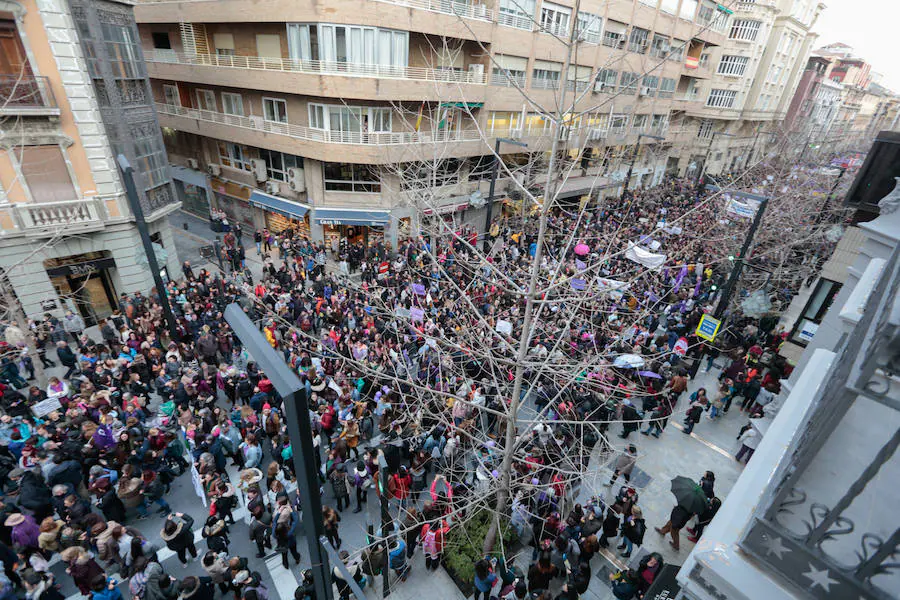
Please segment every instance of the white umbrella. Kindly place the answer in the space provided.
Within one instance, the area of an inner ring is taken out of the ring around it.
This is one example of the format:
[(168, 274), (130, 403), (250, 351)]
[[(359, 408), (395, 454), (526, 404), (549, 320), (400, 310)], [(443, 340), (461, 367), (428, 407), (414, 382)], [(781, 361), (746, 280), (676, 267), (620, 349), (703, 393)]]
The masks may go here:
[(613, 363), (613, 367), (632, 368), (638, 368), (644, 366), (645, 362), (641, 356), (633, 354), (623, 354), (616, 357)]

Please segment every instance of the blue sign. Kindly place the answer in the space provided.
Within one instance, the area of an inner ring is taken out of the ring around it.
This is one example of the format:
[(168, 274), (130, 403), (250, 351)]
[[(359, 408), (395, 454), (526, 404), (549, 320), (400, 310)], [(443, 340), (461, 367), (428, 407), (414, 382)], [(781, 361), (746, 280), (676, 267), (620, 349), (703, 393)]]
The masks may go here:
[(721, 324), (721, 321), (708, 315), (703, 315), (696, 331), (697, 336), (710, 342), (714, 340)]

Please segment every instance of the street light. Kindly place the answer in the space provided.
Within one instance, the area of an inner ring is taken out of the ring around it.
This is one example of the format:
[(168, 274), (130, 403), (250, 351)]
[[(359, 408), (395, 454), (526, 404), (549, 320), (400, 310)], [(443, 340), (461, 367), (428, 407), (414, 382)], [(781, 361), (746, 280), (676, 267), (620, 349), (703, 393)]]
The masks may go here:
[(489, 233), (492, 219), (492, 209), (494, 200), (496, 180), (498, 175), (500, 156), (500, 143), (506, 143), (526, 148), (528, 144), (508, 138), (497, 138), (495, 142), (495, 146), (487, 205), (487, 213), (484, 231), (484, 251), (489, 253), (490, 239)]
[(732, 134), (723, 132), (714, 132), (711, 137), (710, 141), (697, 182), (697, 189), (699, 190), (703, 180), (707, 167), (712, 149), (716, 136), (721, 135), (725, 137), (736, 137)]
[(627, 174), (624, 180), (623, 188), (619, 199), (623, 199), (627, 191), (633, 171), (634, 164), (636, 160), (639, 150), (640, 141), (642, 137), (653, 139), (660, 141), (664, 141), (666, 139), (662, 136), (646, 134), (642, 133), (638, 135)]

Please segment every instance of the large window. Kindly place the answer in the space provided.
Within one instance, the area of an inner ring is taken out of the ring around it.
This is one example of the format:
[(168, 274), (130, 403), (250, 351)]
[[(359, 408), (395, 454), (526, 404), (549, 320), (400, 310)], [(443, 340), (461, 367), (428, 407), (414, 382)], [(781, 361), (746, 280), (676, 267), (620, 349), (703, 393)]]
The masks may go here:
[(366, 165), (343, 163), (323, 163), (324, 186), (326, 191), (336, 191), (366, 193), (381, 193), (381, 184), (378, 175), (372, 168)]
[(351, 25), (319, 24), (287, 24), (289, 55), (291, 59), (305, 61), (314, 60), (323, 61), (325, 69), (347, 68), (343, 65), (377, 65), (382, 67), (403, 69), (408, 65), (409, 45), (408, 32), (389, 29)]
[(527, 58), (518, 57), (503, 55), (494, 56), (495, 64), (492, 71), (491, 84), (496, 86), (515, 87), (515, 86), (524, 87), (526, 82), (527, 64)]
[(30, 192), (32, 200), (36, 202), (51, 202), (72, 201), (78, 198), (61, 148), (56, 144), (46, 146), (20, 146), (16, 148), (15, 153), (18, 160), (20, 169)]
[(220, 142), (218, 144), (220, 163), (225, 166), (241, 170), (250, 171), (251, 167), (249, 154), (244, 146), (228, 142)]
[(130, 26), (102, 23), (102, 34), (107, 48), (114, 77), (118, 79), (135, 79), (144, 78), (143, 63), (139, 58), (139, 45), (134, 32)]
[(697, 10), (698, 2), (697, 0), (682, 0), (680, 9), (679, 13), (679, 17), (686, 20), (693, 20)]
[(660, 85), (658, 95), (661, 98), (671, 98), (674, 94), (676, 83), (675, 79), (669, 78), (661, 78)]
[(593, 14), (580, 11), (577, 15), (578, 38), (585, 43), (598, 44), (601, 42), (602, 23), (602, 17)]
[(538, 89), (558, 89), (560, 78), (561, 68), (561, 64), (547, 61), (536, 60), (534, 63), (534, 69), (532, 75), (532, 87)]
[(567, 35), (571, 14), (571, 8), (546, 2), (542, 3), (540, 24), (543, 31), (560, 36)]
[(131, 133), (136, 158), (134, 168), (139, 172), (143, 174), (147, 190), (169, 182), (168, 164), (162, 138), (156, 134), (155, 130), (149, 127), (133, 127)]
[(359, 107), (340, 105), (309, 104), (310, 127), (317, 129), (345, 134), (376, 133), (385, 133), (391, 131), (391, 109), (378, 107)]
[(497, 133), (503, 135), (510, 131), (521, 131), (521, 112), (495, 111), (489, 113), (486, 130), (489, 134)]
[(664, 58), (667, 56), (670, 48), (669, 38), (666, 36), (654, 34), (651, 46), (650, 54), (655, 57)]
[(755, 41), (759, 33), (761, 22), (747, 19), (737, 19), (733, 22), (729, 36), (730, 39), (745, 41)]
[(748, 57), (729, 55), (723, 55), (718, 66), (717, 73), (722, 75), (738, 77), (742, 76), (744, 73), (749, 60)]
[(842, 284), (831, 280), (820, 279), (802, 312), (802, 316), (796, 322), (790, 336), (790, 340), (802, 346), (807, 345), (813, 338), (824, 317), (841, 288)]
[(644, 131), (646, 129), (649, 119), (649, 115), (643, 114), (635, 114), (632, 119), (632, 123), (631, 127), (633, 131), (638, 132)]
[(652, 75), (646, 75), (642, 78), (641, 87), (641, 95), (648, 96), (655, 96), (657, 90), (659, 86), (659, 77)]
[(706, 120), (701, 120), (698, 129), (698, 138), (708, 139), (712, 136), (714, 127), (714, 120), (704, 119)]
[(215, 94), (212, 90), (198, 89), (196, 92), (198, 107), (200, 110), (216, 111), (217, 109)]
[(181, 106), (180, 97), (177, 85), (165, 84), (163, 85), (164, 99), (164, 103), (169, 106)]
[(686, 42), (678, 39), (673, 39), (668, 57), (670, 61), (676, 62), (680, 62), (684, 59), (684, 55), (686, 46)]
[(498, 23), (501, 25), (532, 31), (534, 22), (534, 17), (536, 5), (535, 0), (500, 0), (498, 19)]
[(629, 72), (623, 72), (620, 81), (620, 86), (625, 89), (626, 93), (630, 93), (632, 94), (636, 92), (638, 87), (638, 81), (640, 77), (639, 73)]
[(439, 185), (453, 185), (459, 183), (463, 164), (463, 160), (450, 158), (435, 161), (404, 163), (401, 168), (401, 190), (419, 189)]
[(603, 31), (602, 44), (605, 46), (613, 48), (620, 48), (624, 46), (626, 35), (627, 26), (625, 24), (616, 21), (608, 20), (604, 32)]
[(630, 51), (638, 53), (645, 53), (647, 49), (649, 36), (650, 31), (637, 27), (633, 27), (629, 36), (628, 49)]
[(279, 123), (288, 123), (287, 112), (287, 105), (285, 100), (264, 97), (262, 101), (263, 103), (264, 120)]
[(712, 89), (707, 100), (706, 105), (710, 107), (723, 108), (732, 108), (733, 105), (736, 98), (737, 92), (733, 90)]
[(628, 115), (622, 114), (613, 114), (610, 119), (610, 128), (612, 133), (617, 134), (621, 134), (625, 133), (628, 123)]
[(597, 74), (595, 82), (595, 91), (610, 92), (615, 91), (618, 75), (618, 71), (611, 69), (600, 69)]
[(240, 94), (226, 92), (222, 92), (221, 96), (222, 98), (223, 113), (238, 116), (244, 116), (242, 97)]
[(302, 167), (303, 162), (302, 158), (292, 155), (266, 149), (259, 149), (259, 156), (266, 162), (268, 178), (284, 182), (288, 182), (288, 169), (293, 168)]

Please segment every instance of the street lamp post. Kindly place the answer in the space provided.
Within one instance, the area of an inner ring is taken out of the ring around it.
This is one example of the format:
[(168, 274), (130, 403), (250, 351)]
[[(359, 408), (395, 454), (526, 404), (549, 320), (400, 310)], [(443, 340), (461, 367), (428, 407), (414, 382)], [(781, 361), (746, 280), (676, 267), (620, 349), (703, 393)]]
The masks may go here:
[(623, 188), (619, 199), (623, 199), (627, 191), (633, 171), (633, 168), (639, 151), (640, 141), (642, 137), (664, 141), (665, 137), (660, 136), (640, 133), (637, 138), (634, 150), (632, 154), (631, 161), (623, 184)]
[(698, 177), (696, 186), (698, 190), (702, 184), (709, 160), (714, 142), (717, 136), (721, 135), (725, 137), (736, 137), (732, 134), (723, 132), (713, 132), (711, 136), (710, 142)]
[(170, 336), (173, 340), (177, 338), (177, 328), (175, 318), (168, 299), (167, 290), (160, 274), (160, 270), (152, 244), (143, 211), (134, 181), (134, 171), (128, 160), (123, 154), (118, 154), (117, 160), (125, 187), (127, 199), (146, 254), (149, 268), (155, 284), (166, 324)]
[(529, 147), (525, 143), (508, 138), (497, 138), (495, 142), (495, 146), (487, 205), (487, 213), (484, 231), (484, 251), (489, 253), (490, 247), (490, 237), (489, 233), (492, 219), (492, 209), (494, 201), (496, 181), (498, 174), (500, 158), (500, 143), (507, 143), (525, 148)]
[(770, 198), (764, 197), (760, 202), (751, 225), (738, 256), (735, 258), (734, 265), (720, 297), (713, 316), (718, 319), (722, 316), (727, 308), (735, 286), (743, 268), (746, 255), (751, 247), (755, 234), (760, 224)]
[(333, 596), (328, 557), (320, 541), (324, 535), (321, 498), (319, 492), (320, 487), (317, 474), (319, 467), (315, 452), (309, 418), (306, 391), (299, 379), (268, 342), (238, 304), (232, 302), (225, 311), (223, 316), (243, 345), (272, 382), (277, 392), (283, 399), (286, 422), (290, 439), (301, 507), (305, 512), (302, 522), (304, 527), (317, 599), (331, 600)]

